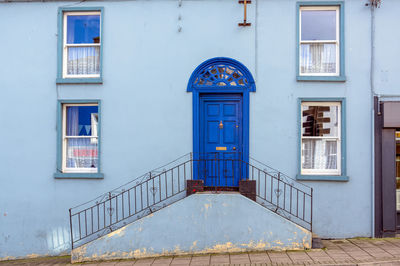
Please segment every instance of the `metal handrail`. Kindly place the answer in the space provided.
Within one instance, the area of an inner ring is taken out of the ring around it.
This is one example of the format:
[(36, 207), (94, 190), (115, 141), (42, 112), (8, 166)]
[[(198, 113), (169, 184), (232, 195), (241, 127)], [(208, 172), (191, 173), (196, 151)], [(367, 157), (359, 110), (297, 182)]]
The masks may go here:
[[(249, 163), (237, 158), (222, 158), (213, 155), (188, 153), (170, 163), (158, 168), (90, 201), (69, 209), (71, 237), (71, 244), (72, 248), (89, 242), (163, 208), (176, 202), (186, 197), (186, 180), (203, 179), (205, 186), (219, 188), (228, 186), (233, 187), (238, 187), (237, 180), (256, 180), (256, 201), (260, 204), (281, 216), (294, 222), (312, 231), (312, 202), (313, 192), (312, 188), (296, 181), (276, 170), (251, 158)], [(259, 166), (255, 166), (258, 162)]]

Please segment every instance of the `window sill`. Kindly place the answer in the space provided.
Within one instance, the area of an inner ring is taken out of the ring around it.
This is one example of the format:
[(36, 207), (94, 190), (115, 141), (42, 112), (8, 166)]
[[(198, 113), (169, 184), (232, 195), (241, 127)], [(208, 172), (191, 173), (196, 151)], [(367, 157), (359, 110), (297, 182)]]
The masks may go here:
[(56, 81), (57, 84), (102, 84), (103, 82), (102, 78), (101, 77), (99, 78), (57, 78)]
[(324, 175), (297, 175), (296, 178), (297, 180), (306, 181), (339, 181), (343, 182), (345, 181), (349, 181), (349, 177), (347, 176), (342, 176)]
[(104, 178), (104, 174), (102, 173), (61, 173), (59, 172), (54, 174), (54, 178), (57, 179), (102, 179)]
[(346, 77), (344, 76), (297, 76), (297, 81), (314, 81), (331, 82), (344, 82), (346, 81)]

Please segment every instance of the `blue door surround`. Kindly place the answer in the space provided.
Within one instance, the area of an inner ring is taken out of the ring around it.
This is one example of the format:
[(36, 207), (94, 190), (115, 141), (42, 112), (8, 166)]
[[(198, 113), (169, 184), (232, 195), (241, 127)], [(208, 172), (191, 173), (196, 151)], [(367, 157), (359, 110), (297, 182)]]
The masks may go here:
[(193, 152), (195, 157), (202, 152), (200, 131), (201, 129), (201, 113), (200, 109), (201, 103), (201, 98), (207, 96), (214, 94), (221, 97), (235, 94), (241, 96), (241, 117), (242, 129), (241, 134), (242, 138), (241, 145), (241, 159), (248, 163), (249, 157), (249, 92), (255, 92), (256, 88), (254, 80), (249, 70), (241, 63), (231, 58), (217, 57), (208, 60), (199, 65), (193, 72), (189, 80), (187, 88), (187, 92), (192, 92), (193, 106)]

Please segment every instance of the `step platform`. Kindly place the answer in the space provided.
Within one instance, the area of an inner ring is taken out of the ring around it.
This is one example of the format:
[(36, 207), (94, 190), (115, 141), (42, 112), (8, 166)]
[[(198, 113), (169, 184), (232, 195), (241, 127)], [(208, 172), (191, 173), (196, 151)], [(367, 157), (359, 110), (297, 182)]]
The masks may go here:
[(117, 230), (72, 250), (71, 255), (71, 262), (81, 262), (102, 260), (142, 258), (175, 255), (236, 252), (271, 250), (295, 250), (310, 249), (312, 244), (312, 236), (311, 232), (282, 217), (238, 193), (232, 192), (218, 193), (204, 192), (191, 195), (175, 203)]

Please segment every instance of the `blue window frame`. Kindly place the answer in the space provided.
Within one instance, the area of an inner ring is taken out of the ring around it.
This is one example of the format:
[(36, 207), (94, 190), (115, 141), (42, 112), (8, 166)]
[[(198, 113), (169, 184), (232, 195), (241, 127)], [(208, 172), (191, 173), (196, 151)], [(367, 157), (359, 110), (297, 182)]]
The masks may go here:
[(58, 56), (57, 83), (102, 83), (102, 52), (103, 48), (102, 41), (103, 37), (102, 33), (103, 11), (103, 7), (98, 7), (94, 8), (90, 7), (73, 7), (68, 8), (60, 8), (58, 14)]
[(307, 2), (297, 2), (297, 9), (296, 64), (297, 81), (345, 81), (344, 46), (344, 3), (335, 1), (311, 1)]
[(299, 173), (296, 178), (299, 180), (339, 181), (348, 181), (348, 177), (346, 174), (346, 106), (344, 98), (301, 98), (298, 100), (299, 136)]
[(57, 170), (55, 174), (55, 178), (103, 178), (103, 174), (100, 171), (100, 144), (101, 106), (99, 100), (59, 100), (58, 105), (57, 132)]

